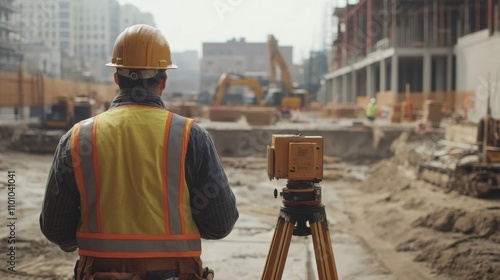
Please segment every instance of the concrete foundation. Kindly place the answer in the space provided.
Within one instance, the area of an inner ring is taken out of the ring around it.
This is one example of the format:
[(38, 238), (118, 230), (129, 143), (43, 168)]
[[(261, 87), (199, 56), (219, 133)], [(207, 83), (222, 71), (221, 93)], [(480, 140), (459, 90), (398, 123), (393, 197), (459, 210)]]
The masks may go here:
[(308, 130), (288, 129), (284, 129), (268, 127), (263, 127), (259, 129), (231, 129), (215, 128), (205, 127), (212, 136), (217, 149), (220, 156), (227, 157), (245, 157), (249, 156), (258, 157), (266, 157), (266, 148), (271, 142), (272, 134), (296, 134), (300, 133), (306, 136), (320, 136), (324, 137), (324, 155), (328, 156), (339, 157), (345, 160), (360, 160), (371, 159), (375, 160), (389, 157), (392, 153), (390, 147), (393, 141), (400, 136), (403, 131), (408, 130), (408, 128), (398, 127), (343, 127), (328, 129), (314, 129)]

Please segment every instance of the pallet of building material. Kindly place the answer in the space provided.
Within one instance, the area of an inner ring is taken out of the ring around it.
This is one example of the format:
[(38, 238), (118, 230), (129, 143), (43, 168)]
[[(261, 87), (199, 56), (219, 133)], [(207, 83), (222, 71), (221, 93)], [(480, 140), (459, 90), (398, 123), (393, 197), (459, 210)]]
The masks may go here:
[(358, 117), (357, 113), (358, 111), (358, 107), (354, 105), (339, 105), (341, 106), (336, 106), (333, 113), (335, 118), (354, 118)]
[(193, 102), (173, 102), (171, 103), (165, 103), (167, 110), (185, 117), (192, 118), (198, 115), (197, 108), (196, 104)]
[(424, 123), (429, 123), (434, 126), (439, 125), (443, 117), (442, 108), (442, 102), (435, 101), (431, 100), (426, 100), (424, 103), (423, 114), (422, 118)]
[(280, 114), (278, 110), (274, 108), (247, 108), (243, 110), (242, 109), (243, 117), (244, 115), (247, 121), (250, 125), (274, 125), (279, 119)]
[(208, 110), (209, 119), (212, 121), (229, 122), (235, 122), (239, 120), (242, 116), (242, 112), (241, 107), (210, 107)]
[(328, 105), (324, 107), (321, 110), (320, 116), (322, 117), (329, 118), (327, 117), (331, 117), (333, 116), (334, 108), (332, 106), (328, 106)]
[(397, 104), (399, 103), (393, 105), (392, 110), (390, 114), (390, 122), (393, 123), (399, 123), (401, 122), (402, 114), (402, 108), (401, 104)]

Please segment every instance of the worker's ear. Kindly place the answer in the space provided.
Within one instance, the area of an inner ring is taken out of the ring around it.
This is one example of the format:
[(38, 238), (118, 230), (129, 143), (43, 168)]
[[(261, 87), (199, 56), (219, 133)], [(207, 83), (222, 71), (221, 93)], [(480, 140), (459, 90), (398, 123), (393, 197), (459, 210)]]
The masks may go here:
[(163, 91), (166, 87), (167, 75), (166, 73), (162, 79), (161, 79), (160, 83), (159, 87), (160, 86), (161, 91)]
[(114, 82), (118, 85), (119, 85), (118, 80), (118, 74), (116, 71), (114, 74)]

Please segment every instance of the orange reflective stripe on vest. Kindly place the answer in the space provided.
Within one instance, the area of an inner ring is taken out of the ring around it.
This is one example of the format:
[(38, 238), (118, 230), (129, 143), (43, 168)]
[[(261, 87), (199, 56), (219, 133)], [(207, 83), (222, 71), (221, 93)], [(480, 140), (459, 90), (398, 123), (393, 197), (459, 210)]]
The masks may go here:
[(80, 255), (99, 257), (133, 258), (150, 257), (169, 257), (184, 256), (199, 257), (201, 253), (201, 245), (199, 233), (191, 215), (190, 199), (184, 172), (184, 165), (190, 131), (193, 121), (158, 108), (142, 106), (122, 106), (108, 111), (94, 118), (86, 120), (74, 126), (71, 137), (70, 146), (75, 178), (81, 198), (81, 218), (77, 233)]

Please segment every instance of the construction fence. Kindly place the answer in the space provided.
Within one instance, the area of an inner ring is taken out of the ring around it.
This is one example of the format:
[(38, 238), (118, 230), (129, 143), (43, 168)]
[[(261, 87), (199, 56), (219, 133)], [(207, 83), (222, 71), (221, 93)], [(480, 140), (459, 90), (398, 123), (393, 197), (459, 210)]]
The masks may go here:
[(47, 77), (39, 75), (32, 75), (21, 72), (0, 72), (0, 108), (4, 107), (18, 107), (22, 108), (26, 107), (48, 105), (56, 102), (58, 97), (63, 97), (73, 98), (79, 95), (91, 96), (99, 102), (111, 102), (117, 93), (118, 87), (114, 84), (99, 84), (82, 82), (78, 82)]

